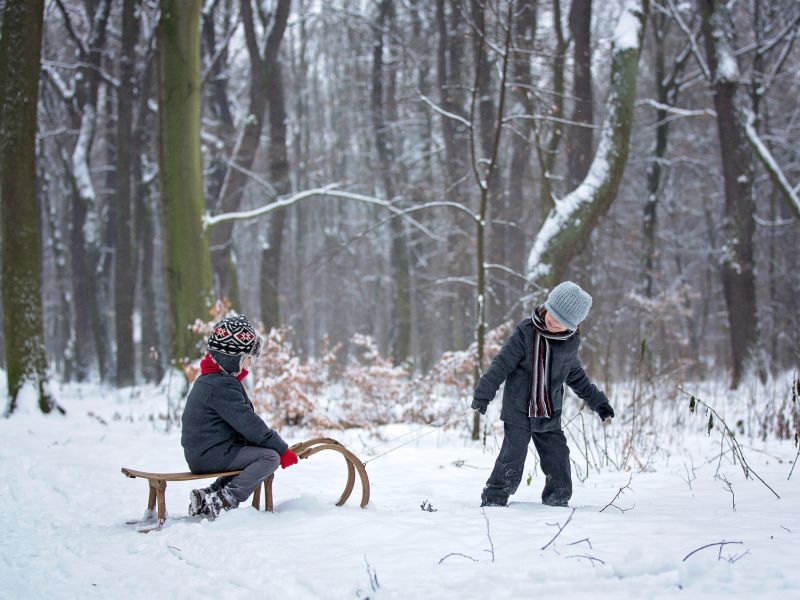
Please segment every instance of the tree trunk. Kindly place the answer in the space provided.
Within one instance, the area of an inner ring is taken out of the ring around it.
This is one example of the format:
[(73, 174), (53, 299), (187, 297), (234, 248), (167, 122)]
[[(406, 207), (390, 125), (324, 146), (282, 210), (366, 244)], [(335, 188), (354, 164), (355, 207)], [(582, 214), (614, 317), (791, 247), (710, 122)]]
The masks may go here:
[[(393, 2), (389, 0), (382, 0), (379, 9), (379, 17), (373, 51), (371, 100), (373, 129), (382, 185), (387, 201), (395, 200), (395, 185), (393, 173), (394, 149), (384, 107), (384, 79), (383, 62), (384, 34), (390, 27), (394, 11)], [(391, 354), (396, 365), (407, 359), (411, 351), (411, 304), (408, 254), (404, 224), (401, 218), (393, 218), (390, 222), (390, 261), (394, 291), (392, 295), (390, 335)]]
[[(525, 188), (529, 183), (531, 160), (531, 138), (534, 120), (525, 119), (515, 123), (515, 133), (512, 138), (511, 159), (508, 175), (508, 203), (511, 211), (508, 217), (509, 223), (505, 226), (502, 241), (505, 246), (506, 265), (516, 273), (523, 273), (525, 260), (526, 235), (525, 224), (536, 211), (531, 209), (524, 200), (526, 196)], [(513, 50), (515, 54), (512, 62), (514, 78), (514, 97), (524, 109), (526, 116), (534, 115), (536, 111), (533, 96), (534, 79), (531, 67), (530, 53), (534, 52), (534, 43), (537, 25), (537, 0), (520, 0), (515, 20), (516, 38)], [(520, 298), (524, 293), (521, 278), (505, 275), (503, 279), (509, 281), (505, 285), (510, 289), (510, 298)], [(503, 311), (508, 311), (510, 307), (506, 306)]]
[(582, 250), (586, 241), (600, 219), (607, 211), (616, 196), (626, 164), (632, 123), (639, 58), (649, 7), (649, 0), (627, 0), (618, 23), (612, 52), (611, 81), (602, 135), (589, 172), (581, 184), (563, 199), (556, 202), (535, 239), (526, 268), (528, 278), (541, 294), (559, 282), (571, 259)]
[[(475, 224), (476, 230), (476, 311), (475, 342), (476, 350), (473, 374), (474, 384), (477, 385), (484, 368), (485, 339), (487, 326), (486, 310), (487, 304), (486, 223), (493, 191), (498, 189), (495, 182), (499, 177), (498, 163), (500, 143), (502, 134), (508, 70), (511, 47), (513, 2), (508, 3), (508, 12), (505, 24), (505, 42), (499, 84), (498, 104), (495, 110), (493, 98), (487, 98), (483, 95), (488, 93), (488, 67), (486, 63), (486, 43), (483, 7), (473, 0), (472, 15), (476, 25), (475, 60), (475, 80), (472, 99), (471, 121), (475, 121), (475, 105), (478, 100), (481, 125), (479, 129), (480, 141), (485, 154), (478, 164), (478, 155), (473, 151), (473, 169), (480, 194), (480, 204)], [(479, 440), (480, 426), (480, 414), (476, 411), (473, 416), (472, 440)]]
[[(270, 177), (278, 195), (288, 194), (290, 189), (285, 100), (283, 82), (282, 63), (276, 57), (272, 66), (268, 91), (270, 127), (269, 166)], [(267, 243), (262, 253), (261, 272), (261, 317), (267, 330), (281, 326), (279, 285), (284, 226), (287, 210), (278, 210), (270, 216)]]
[(37, 391), (39, 408), (46, 413), (56, 406), (47, 392), (47, 371), (42, 314), (40, 209), (36, 194), (36, 153), (37, 111), (43, 18), (43, 0), (6, 0), (3, 16), (2, 39), (0, 43), (0, 211), (2, 226), (2, 262), (4, 333), (8, 396), (7, 415), (16, 410), (19, 391), (29, 383)]
[[(218, 211), (223, 213), (234, 211), (239, 207), (242, 193), (249, 179), (248, 173), (253, 166), (260, 144), (270, 83), (269, 76), (274, 67), (286, 27), (290, 10), (290, 0), (279, 0), (272, 25), (263, 50), (258, 45), (255, 19), (250, 0), (242, 0), (241, 4), (246, 43), (250, 58), (250, 92), (247, 117), (230, 161), (217, 205)], [(239, 293), (232, 253), (233, 222), (224, 222), (211, 229), (210, 236), (213, 270), (218, 294), (231, 300), (234, 305), (238, 305)], [(261, 25), (266, 28), (267, 22)]]
[(135, 93), (135, 70), (136, 44), (139, 33), (139, 18), (136, 11), (140, 0), (124, 0), (122, 11), (122, 43), (120, 69), (120, 84), (117, 94), (117, 143), (116, 196), (114, 200), (116, 207), (114, 273), (115, 328), (116, 344), (116, 382), (119, 387), (134, 384), (134, 370), (135, 366), (132, 323), (136, 283), (132, 245), (132, 209), (133, 203), (131, 165), (135, 151), (132, 128)]
[(591, 62), (592, 58), (591, 43), (591, 30), (592, 0), (572, 0), (569, 18), (569, 26), (573, 41), (573, 107), (571, 121), (577, 124), (568, 126), (566, 143), (567, 155), (567, 177), (568, 189), (574, 189), (585, 178), (591, 164), (593, 152), (593, 132), (591, 128), (593, 121), (593, 108)]
[(753, 366), (758, 340), (753, 249), (754, 219), (754, 204), (752, 196), (753, 171), (751, 158), (736, 103), (738, 68), (735, 57), (729, 45), (726, 22), (727, 17), (725, 6), (718, 6), (716, 0), (700, 0), (706, 56), (711, 75), (723, 172), (726, 217), (723, 225), (727, 242), (723, 252), (720, 267), (724, 295), (728, 311), (728, 319), (732, 358), (732, 372), (731, 389), (736, 389), (747, 371)]
[(200, 78), (200, 0), (162, 0), (160, 21), (158, 26), (159, 68), (159, 160), (162, 203), (165, 211), (165, 257), (173, 331), (172, 358), (180, 362), (197, 354), (196, 338), (190, 328), (196, 319), (205, 320), (208, 316), (207, 310), (211, 303), (211, 279), (208, 243), (202, 227), (204, 204), (200, 142), (200, 109), (201, 101)]

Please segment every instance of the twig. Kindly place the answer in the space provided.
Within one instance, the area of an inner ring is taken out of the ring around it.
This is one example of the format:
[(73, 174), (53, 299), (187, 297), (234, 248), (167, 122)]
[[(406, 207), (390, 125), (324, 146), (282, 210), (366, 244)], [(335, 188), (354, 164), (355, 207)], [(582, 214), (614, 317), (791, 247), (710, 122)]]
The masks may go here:
[(446, 559), (452, 556), (461, 556), (469, 559), (473, 561), (474, 562), (479, 562), (478, 560), (468, 555), (456, 552), (452, 552), (454, 553), (450, 553), (442, 558), (440, 560), (438, 564), (440, 564)]
[(378, 580), (377, 573), (375, 569), (371, 567), (365, 555), (364, 556), (364, 560), (366, 565), (368, 577), (369, 577), (370, 585), (373, 591), (377, 591), (380, 587)]
[(787, 478), (789, 481), (793, 473), (795, 467), (800, 457), (800, 443), (798, 443), (798, 450), (794, 459), (792, 467), (789, 474)]
[(708, 544), (700, 547), (694, 550), (685, 556), (682, 560), (684, 562), (690, 557), (696, 553), (704, 549), (716, 546), (720, 546), (720, 552), (722, 547), (726, 545), (737, 544), (743, 544), (743, 541), (726, 541), (722, 540), (724, 541)]
[(567, 544), (568, 546), (575, 545), (585, 542), (587, 543), (590, 549), (593, 549), (590, 539), (588, 537), (583, 539)]
[(489, 541), (490, 546), (490, 550), (486, 550), (491, 554), (492, 558), (492, 562), (495, 562), (495, 557), (494, 546), (493, 541), (491, 537), (489, 524), (489, 520), (484, 508), (482, 508), (482, 511), (486, 524), (487, 537)]
[(540, 549), (544, 550), (548, 547), (554, 542), (567, 526), (571, 521), (575, 512), (576, 508), (573, 508), (567, 520), (562, 527), (558, 522), (554, 524), (546, 523), (550, 526), (556, 526), (560, 529), (547, 544)]
[(591, 562), (592, 566), (594, 566), (594, 562), (598, 562), (602, 564), (606, 564), (604, 561), (598, 558), (592, 556), (588, 554), (581, 554), (579, 555), (571, 555), (564, 557), (567, 558), (578, 558), (576, 559), (584, 558), (589, 559)]
[(633, 509), (633, 507), (626, 509), (621, 508), (614, 503), (626, 489), (630, 489), (630, 484), (632, 480), (632, 472), (629, 477), (629, 480), (625, 486), (619, 488), (617, 493), (612, 500), (598, 512), (602, 512), (606, 509), (611, 506), (618, 509), (623, 513)]
[(724, 474), (719, 475), (715, 475), (715, 479), (721, 480), (725, 485), (726, 490), (731, 493), (732, 499), (732, 510), (736, 511), (735, 500), (735, 495), (731, 483)]
[(735, 458), (739, 458), (745, 477), (750, 479), (750, 472), (766, 487), (774, 494), (776, 498), (780, 499), (779, 494), (757, 474), (747, 462), (742, 451), (741, 447), (735, 437), (735, 434), (729, 427), (722, 417), (709, 405), (694, 395), (679, 387), (678, 390), (690, 397), (690, 411), (695, 412), (697, 404), (702, 405), (713, 416), (709, 417), (708, 429), (709, 433), (714, 426), (713, 415), (724, 428), (722, 432), (723, 438), (727, 433), (727, 437)]
[(690, 462), (692, 462), (692, 469), (690, 474), (686, 461), (683, 462), (686, 472), (687, 476), (685, 480), (691, 491), (693, 491), (692, 484), (693, 481), (696, 480), (695, 468), (692, 460), (690, 456)]

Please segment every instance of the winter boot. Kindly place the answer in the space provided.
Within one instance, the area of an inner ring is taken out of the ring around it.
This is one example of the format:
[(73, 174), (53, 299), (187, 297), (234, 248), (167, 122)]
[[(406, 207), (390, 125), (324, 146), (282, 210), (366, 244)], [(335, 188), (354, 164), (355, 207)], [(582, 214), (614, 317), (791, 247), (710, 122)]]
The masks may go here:
[(199, 516), (203, 516), (205, 512), (206, 499), (209, 494), (221, 490), (224, 486), (224, 482), (230, 479), (230, 477), (215, 480), (210, 486), (200, 489), (195, 489), (190, 492), (190, 503), (188, 512), (190, 516), (194, 517)]
[(206, 517), (210, 520), (214, 520), (224, 511), (230, 510), (237, 507), (238, 503), (228, 491), (226, 488), (220, 490), (211, 492), (205, 496), (204, 509), (202, 515)]
[(204, 488), (202, 489), (193, 489), (190, 493), (190, 502), (188, 512), (189, 516), (194, 517), (201, 516), (205, 513), (206, 499), (207, 496), (210, 492), (210, 488)]

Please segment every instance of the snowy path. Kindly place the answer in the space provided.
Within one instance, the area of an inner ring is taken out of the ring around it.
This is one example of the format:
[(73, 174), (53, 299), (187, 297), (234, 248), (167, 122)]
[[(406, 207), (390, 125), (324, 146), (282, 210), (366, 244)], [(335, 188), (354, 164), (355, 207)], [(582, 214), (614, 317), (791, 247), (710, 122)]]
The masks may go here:
[[(97, 394), (80, 400), (65, 394), (68, 417), (21, 415), (0, 422), (0, 493), (4, 538), (0, 548), (0, 598), (122, 598), (215, 596), (307, 599), (514, 598), (558, 594), (578, 598), (752, 597), (787, 591), (790, 597), (800, 592), (797, 542), (800, 535), (800, 470), (786, 481), (796, 449), (789, 443), (768, 442), (768, 453), (750, 450), (746, 458), (783, 498), (778, 500), (758, 482), (745, 480), (739, 467), (723, 461), (722, 470), (734, 487), (736, 511), (722, 482), (714, 479), (716, 463), (704, 464), (718, 449), (718, 433), (708, 438), (699, 432), (688, 437), (689, 442), (656, 465), (656, 473), (633, 473), (631, 488), (617, 503), (631, 511), (599, 511), (628, 480), (629, 473), (592, 474), (584, 484), (575, 481), (573, 520), (549, 548), (540, 550), (558, 531), (548, 523), (565, 522), (573, 509), (543, 507), (537, 500), (543, 479), (537, 473), (529, 487), (524, 480), (510, 507), (486, 509), (495, 561), (478, 497), (496, 454), (453, 433), (437, 433), (367, 465), (374, 492), (367, 510), (357, 508), (358, 486), (345, 508), (332, 505), (346, 481), (342, 458), (325, 452), (275, 476), (275, 514), (259, 513), (248, 507), (228, 513), (213, 523), (176, 519), (164, 531), (142, 535), (124, 522), (142, 515), (148, 488), (142, 480), (127, 480), (118, 472), (121, 466), (159, 470), (185, 470), (177, 430), (164, 434), (162, 422), (111, 420), (114, 412), (137, 414), (129, 403)], [(171, 483), (167, 490), (167, 506), (175, 516), (185, 515), (190, 483)], [(718, 559), (718, 547), (700, 551), (683, 563), (683, 557), (698, 547), (724, 540), (744, 543), (724, 547), (722, 557), (744, 555), (734, 563)], [(361, 432), (337, 432), (333, 435), (358, 452)], [(689, 488), (683, 461), (693, 457), (697, 478)], [(378, 589), (373, 591), (366, 563), (377, 577)], [(386, 432), (391, 437), (408, 429), (396, 425)], [(105, 418), (107, 426), (86, 414), (91, 411)], [(419, 509), (427, 499), (437, 512)]]

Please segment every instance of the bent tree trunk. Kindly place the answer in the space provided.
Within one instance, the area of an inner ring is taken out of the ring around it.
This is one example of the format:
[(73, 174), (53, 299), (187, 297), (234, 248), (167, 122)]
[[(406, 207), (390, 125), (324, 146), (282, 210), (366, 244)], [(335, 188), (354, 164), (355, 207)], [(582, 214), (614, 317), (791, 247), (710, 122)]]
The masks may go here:
[(43, 0), (8, 0), (5, 5), (0, 52), (0, 211), (2, 226), (2, 265), (5, 356), (7, 362), (8, 414), (16, 409), (19, 391), (28, 383), (37, 391), (39, 408), (47, 413), (55, 406), (47, 393), (46, 360), (42, 317), (40, 216), (36, 193), (35, 147), (37, 124), (37, 109), (43, 14)]
[(526, 275), (533, 285), (543, 291), (558, 283), (571, 259), (580, 252), (589, 236), (616, 196), (627, 160), (640, 53), (649, 7), (649, 0), (627, 0), (615, 30), (612, 53), (611, 84), (600, 142), (587, 175), (577, 188), (562, 199), (556, 201), (535, 239), (527, 264)]
[(172, 358), (180, 361), (196, 353), (194, 336), (190, 328), (196, 319), (205, 319), (210, 302), (211, 272), (208, 244), (201, 222), (204, 204), (200, 142), (200, 0), (162, 0), (158, 35), (159, 61), (159, 158), (162, 201), (165, 214), (165, 261), (173, 329)]

